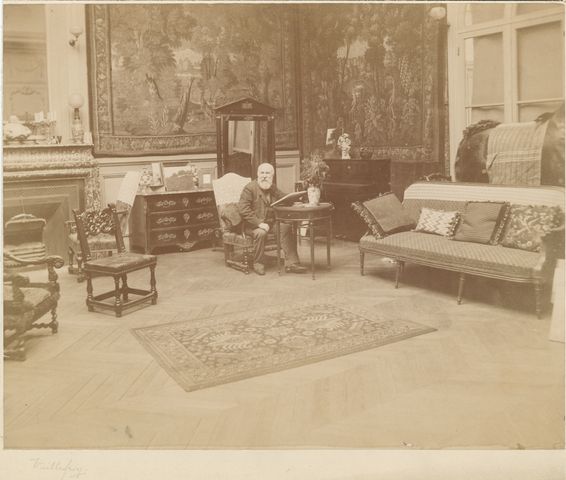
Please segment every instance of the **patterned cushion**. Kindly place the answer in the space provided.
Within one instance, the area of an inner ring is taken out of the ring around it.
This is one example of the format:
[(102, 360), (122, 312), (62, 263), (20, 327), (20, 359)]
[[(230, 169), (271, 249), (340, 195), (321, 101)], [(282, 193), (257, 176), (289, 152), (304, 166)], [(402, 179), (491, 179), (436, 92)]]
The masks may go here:
[(484, 274), (488, 273), (521, 279), (533, 279), (533, 273), (540, 260), (540, 253), (483, 244), (467, 242), (455, 242), (445, 237), (434, 235), (424, 235), (415, 231), (398, 233), (379, 240), (370, 235), (363, 236), (360, 242), (360, 248), (385, 257), (395, 257), (422, 264), (472, 273)]
[[(99, 234), (87, 237), (87, 241), (91, 250), (111, 250), (116, 249), (116, 240), (114, 234), (103, 233), (99, 233)], [(77, 249), (75, 250), (80, 250), (80, 245), (78, 239), (77, 233), (73, 233), (68, 236), (70, 243)]]
[(385, 233), (375, 219), (369, 212), (365, 206), (359, 201), (358, 201), (351, 204), (352, 209), (356, 212), (369, 228), (369, 232), (373, 234), (377, 239), (382, 238), (386, 235)]
[(537, 252), (540, 251), (542, 244), (542, 238), (553, 229), (561, 227), (564, 223), (564, 215), (560, 208), (556, 206), (555, 207), (540, 205), (520, 205), (512, 204), (510, 209), (509, 216), (501, 241), (501, 245), (512, 248)]
[(89, 270), (93, 271), (113, 273), (118, 273), (125, 269), (136, 270), (150, 265), (156, 263), (157, 256), (126, 252), (121, 254), (106, 257), (86, 262), (84, 266), (85, 271)]
[(505, 202), (468, 202), (460, 223), (454, 236), (454, 240), (459, 241), (464, 241), (494, 245), (498, 242), (501, 231), (500, 225), (503, 225), (506, 214), (509, 208), (509, 204)]
[(222, 239), (225, 244), (234, 245), (245, 247), (252, 246), (253, 242), (251, 237), (236, 233), (230, 232), (223, 232)]
[(415, 223), (411, 217), (406, 213), (401, 203), (393, 193), (388, 193), (367, 201), (363, 202), (358, 201), (351, 204), (352, 208), (366, 224), (370, 232), (377, 238), (382, 238), (390, 234), (411, 229)]
[(401, 203), (393, 193), (388, 193), (370, 200), (362, 202), (368, 213), (372, 216), (376, 223), (385, 235), (408, 230), (414, 227), (414, 222), (410, 216), (406, 213)]
[[(23, 287), (25, 288), (20, 288), (20, 290), (24, 296), (23, 302), (27, 308), (32, 308), (37, 306), (43, 301), (51, 296), (51, 293), (45, 288), (31, 288)], [(9, 285), (4, 285), (3, 292), (4, 297), (4, 301), (8, 302), (13, 301), (13, 288)]]
[(423, 207), (417, 224), (415, 228), (415, 232), (420, 232), (431, 233), (448, 237), (452, 237), (459, 221), (460, 215), (459, 211), (444, 211)]

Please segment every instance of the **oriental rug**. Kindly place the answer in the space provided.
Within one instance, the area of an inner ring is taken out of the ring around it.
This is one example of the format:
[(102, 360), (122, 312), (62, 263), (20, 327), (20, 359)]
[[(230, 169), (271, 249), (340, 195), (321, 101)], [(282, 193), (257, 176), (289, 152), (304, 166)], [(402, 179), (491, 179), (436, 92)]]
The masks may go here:
[(195, 319), (132, 329), (133, 334), (169, 374), (187, 391), (191, 391), (278, 371), (381, 346), (437, 330), (436, 329), (400, 318), (380, 317), (379, 308), (372, 312), (346, 303), (340, 303), (328, 298), (291, 305), (265, 308), (254, 311), (234, 313), (200, 319)]

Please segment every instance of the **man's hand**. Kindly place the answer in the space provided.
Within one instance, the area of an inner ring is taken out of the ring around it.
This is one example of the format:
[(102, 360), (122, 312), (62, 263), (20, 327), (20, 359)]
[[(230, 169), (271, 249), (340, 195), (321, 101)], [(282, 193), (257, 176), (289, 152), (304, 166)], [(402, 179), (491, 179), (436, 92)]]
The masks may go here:
[(269, 232), (270, 228), (268, 224), (266, 223), (261, 223), (257, 226), (260, 228), (264, 230), (266, 231), (264, 232)]

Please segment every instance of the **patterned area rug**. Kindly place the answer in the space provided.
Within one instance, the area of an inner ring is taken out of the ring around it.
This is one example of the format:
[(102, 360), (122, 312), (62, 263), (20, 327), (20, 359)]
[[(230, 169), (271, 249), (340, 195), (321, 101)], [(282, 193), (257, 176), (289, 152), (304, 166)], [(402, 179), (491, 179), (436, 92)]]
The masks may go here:
[(259, 310), (133, 329), (133, 333), (142, 344), (186, 391), (190, 391), (299, 366), (403, 340), (437, 330), (408, 320), (396, 319), (381, 319), (378, 311), (372, 313), (353, 306), (323, 299), (318, 301)]

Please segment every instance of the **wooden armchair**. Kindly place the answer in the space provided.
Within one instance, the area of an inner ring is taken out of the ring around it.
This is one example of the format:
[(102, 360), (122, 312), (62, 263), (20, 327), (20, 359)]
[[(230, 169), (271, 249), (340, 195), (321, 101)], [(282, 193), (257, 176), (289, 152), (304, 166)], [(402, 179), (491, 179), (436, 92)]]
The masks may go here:
[[(99, 211), (91, 212), (82, 212), (73, 209), (77, 232), (83, 259), (83, 272), (87, 282), (87, 298), (86, 303), (89, 311), (93, 311), (95, 306), (114, 310), (116, 317), (120, 317), (124, 309), (140, 304), (149, 300), (152, 305), (156, 304), (157, 298), (155, 271), (157, 260), (157, 256), (132, 253), (126, 251), (117, 212), (114, 204), (109, 204), (107, 208)], [(117, 255), (93, 259), (88, 240), (88, 236), (96, 236), (102, 233), (113, 235), (116, 243)], [(129, 287), (127, 281), (127, 275), (132, 272), (148, 268), (150, 272), (150, 290), (146, 290)], [(111, 276), (114, 280), (114, 289), (94, 296), (92, 279), (97, 276)], [(136, 299), (130, 300), (129, 294), (137, 295)], [(103, 300), (114, 298), (112, 303)]]
[[(238, 218), (237, 207), (243, 188), (252, 180), (231, 172), (212, 182), (220, 224), (220, 236), (222, 240), (225, 262), (227, 266), (249, 274), (253, 266), (253, 243), (252, 238), (244, 233), (244, 222), (234, 225)], [(276, 251), (276, 243), (274, 234), (270, 234), (266, 243), (265, 251)]]
[[(4, 359), (26, 360), (24, 333), (31, 329), (40, 328), (50, 328), (54, 335), (58, 330), (57, 312), (56, 311), (60, 293), (56, 268), (62, 268), (64, 261), (60, 256), (48, 256), (41, 259), (28, 260), (17, 257), (5, 251), (3, 255), (5, 268), (3, 278), (3, 303)], [(31, 282), (29, 277), (15, 272), (18, 267), (46, 265), (48, 274), (48, 282)], [(51, 312), (51, 322), (36, 323), (47, 312)]]

